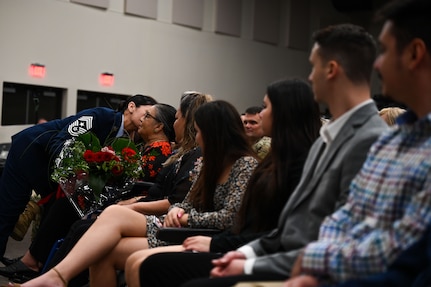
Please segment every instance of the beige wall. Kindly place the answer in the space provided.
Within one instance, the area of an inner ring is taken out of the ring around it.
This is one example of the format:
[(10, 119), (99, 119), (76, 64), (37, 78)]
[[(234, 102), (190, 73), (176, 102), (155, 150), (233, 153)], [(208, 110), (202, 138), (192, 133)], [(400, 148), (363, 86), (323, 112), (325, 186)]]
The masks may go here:
[[(110, 0), (108, 9), (96, 8), (63, 0), (0, 0), (0, 83), (11, 82), (59, 87), (67, 90), (63, 116), (74, 114), (76, 107), (76, 93), (78, 89), (100, 92), (127, 94), (141, 93), (151, 95), (160, 101), (176, 106), (181, 93), (186, 90), (198, 90), (212, 94), (217, 99), (224, 99), (233, 103), (240, 112), (250, 105), (260, 104), (267, 84), (272, 81), (285, 76), (307, 77), (309, 72), (308, 51), (307, 39), (296, 33), (308, 34), (322, 23), (334, 19), (347, 18), (334, 11), (328, 1), (310, 0), (308, 9), (300, 5), (301, 11), (307, 10), (306, 16), (287, 26), (291, 1), (302, 0), (286, 0), (279, 44), (268, 44), (253, 40), (253, 1), (242, 0), (241, 35), (237, 37), (214, 33), (216, 0), (205, 0), (202, 29), (194, 29), (172, 23), (173, 0), (158, 0), (157, 5), (157, 19), (149, 19), (124, 14), (124, 0)], [(28, 65), (36, 62), (46, 65), (46, 77), (42, 79), (31, 78), (27, 73)], [(98, 75), (103, 72), (115, 73), (115, 83), (113, 87), (101, 87), (98, 82)], [(0, 127), (0, 142), (9, 141), (12, 134), (20, 130), (25, 126)], [(296, 42), (301, 41), (302, 49), (291, 49), (286, 47), (293, 36)], [(305, 21), (310, 25), (301, 25)]]

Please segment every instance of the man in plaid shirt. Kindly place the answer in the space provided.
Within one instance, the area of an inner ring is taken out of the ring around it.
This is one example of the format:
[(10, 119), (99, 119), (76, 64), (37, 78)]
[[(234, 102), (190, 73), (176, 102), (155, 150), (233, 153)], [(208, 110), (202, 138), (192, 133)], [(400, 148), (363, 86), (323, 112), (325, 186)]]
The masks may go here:
[[(293, 278), (285, 283), (285, 287), (316, 286), (324, 279), (334, 282), (339, 282), (354, 278), (359, 278), (385, 271), (401, 254), (422, 240), (431, 222), (431, 0), (400, 0), (389, 4), (377, 14), (385, 21), (379, 37), (381, 52), (375, 62), (375, 67), (383, 81), (383, 93), (408, 106), (409, 111), (397, 119), (398, 126), (393, 130), (383, 135), (372, 147), (363, 167), (351, 184), (351, 192), (346, 204), (330, 216), (322, 223), (318, 240), (307, 245), (297, 260), (291, 274)], [(387, 273), (380, 274), (379, 280), (386, 276), (395, 276), (390, 268)], [(357, 286), (370, 286), (366, 284)]]

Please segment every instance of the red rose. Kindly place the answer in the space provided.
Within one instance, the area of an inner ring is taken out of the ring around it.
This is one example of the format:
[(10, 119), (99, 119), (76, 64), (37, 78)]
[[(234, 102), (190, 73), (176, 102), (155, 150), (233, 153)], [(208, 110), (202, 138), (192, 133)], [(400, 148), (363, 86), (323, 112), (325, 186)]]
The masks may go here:
[(95, 154), (94, 152), (90, 150), (86, 150), (83, 155), (83, 156), (86, 161), (92, 163), (90, 162), (95, 162), (96, 160)]
[(105, 161), (106, 162), (114, 159), (115, 157), (115, 155), (111, 153), (107, 152), (99, 152), (98, 154), (100, 155), (101, 161), (101, 162)]

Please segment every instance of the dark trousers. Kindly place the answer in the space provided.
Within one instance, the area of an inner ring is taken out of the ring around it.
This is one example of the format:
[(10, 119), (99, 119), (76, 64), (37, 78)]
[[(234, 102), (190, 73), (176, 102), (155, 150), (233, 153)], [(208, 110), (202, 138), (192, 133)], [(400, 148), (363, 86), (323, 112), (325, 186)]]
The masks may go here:
[[(74, 223), (67, 234), (62, 244), (53, 257), (51, 261), (47, 263), (47, 271), (53, 267), (66, 257), (70, 251), (75, 245), (86, 231), (90, 228), (90, 226), (94, 223), (95, 219), (87, 219), (85, 220), (79, 220)], [(77, 287), (85, 285), (88, 281), (88, 269), (87, 269), (71, 280), (68, 285), (70, 287)]]
[(5, 168), (0, 179), (0, 257), (3, 257), (7, 246), (8, 239), (20, 215), (24, 210), (30, 198), (32, 189), (30, 185), (24, 182), (20, 175), (16, 174), (6, 167)]
[[(284, 280), (287, 278), (274, 278), (274, 276), (265, 276), (249, 275), (211, 279), (209, 279), (210, 272), (213, 267), (211, 260), (222, 257), (222, 254), (216, 253), (210, 253), (176, 252), (174, 253), (163, 253), (155, 254), (147, 258), (140, 266), (140, 282), (141, 286), (204, 286), (231, 286), (240, 281), (256, 281), (263, 280), (267, 281), (274, 280)], [(205, 284), (201, 283), (202, 280)]]
[(180, 287), (196, 287), (200, 286), (211, 287), (230, 287), (240, 282), (266, 281), (283, 281), (289, 278), (279, 276), (271, 275), (240, 275), (236, 276), (232, 276), (217, 278), (200, 278), (189, 281)]
[(0, 257), (3, 257), (7, 245), (8, 239), (20, 215), (24, 210), (30, 198), (33, 189), (43, 197), (56, 190), (57, 185), (50, 180), (49, 160), (45, 152), (30, 148), (27, 144), (23, 144), (20, 142), (13, 142), (9, 151), (8, 158), (5, 164), (4, 169), (0, 178)]
[(211, 260), (219, 257), (223, 254), (213, 253), (202, 253), (177, 252), (173, 253), (163, 253), (155, 254), (147, 258), (140, 266), (140, 278), (141, 286), (179, 286), (183, 283), (195, 278), (204, 277), (208, 276), (212, 266)]
[(40, 262), (45, 263), (52, 247), (57, 240), (65, 237), (68, 233), (73, 223), (80, 219), (78, 215), (67, 198), (63, 197), (58, 199), (53, 199), (53, 202), (49, 202), (46, 204), (50, 207), (45, 210), (38, 231), (29, 249), (30, 253)]

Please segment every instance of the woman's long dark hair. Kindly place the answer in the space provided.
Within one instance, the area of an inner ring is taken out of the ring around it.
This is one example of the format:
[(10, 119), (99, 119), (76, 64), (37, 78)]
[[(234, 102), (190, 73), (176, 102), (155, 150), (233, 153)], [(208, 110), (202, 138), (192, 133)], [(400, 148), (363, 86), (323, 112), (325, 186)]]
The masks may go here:
[[(267, 96), (271, 104), (272, 114), (271, 150), (255, 170), (250, 180), (239, 212), (238, 223), (234, 229), (237, 234), (246, 226), (247, 217), (251, 213), (253, 218), (252, 227), (254, 233), (272, 229), (277, 225), (277, 220), (268, 220), (269, 218), (277, 219), (282, 209), (298, 183), (302, 170), (303, 163), (311, 146), (318, 136), (321, 125), (320, 116), (318, 105), (314, 100), (312, 89), (308, 83), (299, 79), (286, 79), (271, 83), (267, 88)], [(297, 174), (295, 182), (291, 181), (292, 173)]]
[(191, 199), (195, 207), (201, 211), (208, 211), (213, 210), (213, 199), (217, 183), (220, 177), (227, 167), (231, 166), (238, 159), (243, 156), (254, 154), (250, 146), (246, 137), (244, 128), (238, 112), (231, 104), (225, 101), (219, 100), (204, 104), (195, 112), (195, 124), (199, 127), (204, 145), (203, 150), (203, 156), (204, 162), (198, 179), (190, 192)]

